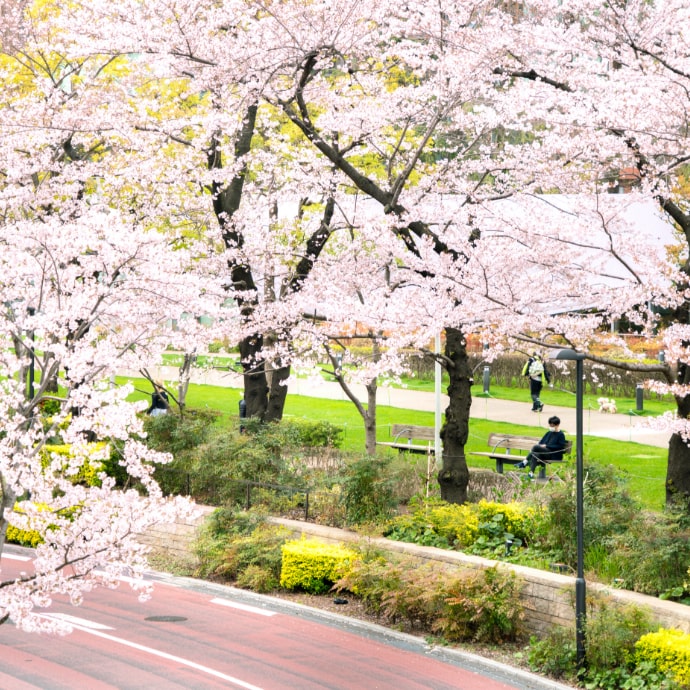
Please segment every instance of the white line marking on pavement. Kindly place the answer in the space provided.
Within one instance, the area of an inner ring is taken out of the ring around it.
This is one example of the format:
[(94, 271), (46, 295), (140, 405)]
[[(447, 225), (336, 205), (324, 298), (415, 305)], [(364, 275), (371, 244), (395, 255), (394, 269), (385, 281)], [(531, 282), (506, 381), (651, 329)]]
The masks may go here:
[(92, 574), (105, 578), (111, 578), (116, 580), (122, 582), (130, 584), (141, 584), (147, 581), (142, 578), (135, 578), (123, 575), (112, 576), (108, 575), (106, 571), (98, 569), (94, 569)]
[(31, 557), (23, 556), (14, 554), (4, 553), (2, 555), (2, 559), (21, 561), (25, 562), (30, 561), (33, 559)]
[(216, 604), (241, 610), (252, 613), (269, 617), (276, 615), (277, 612), (269, 611), (256, 607), (221, 598), (213, 598), (210, 603)]
[(263, 689), (234, 677), (184, 658), (174, 655), (143, 645), (96, 630), (74, 624), (74, 628), (86, 633), (136, 650), (192, 668), (196, 670), (229, 682), (246, 690), (263, 690)]
[(56, 613), (50, 613), (48, 614), (40, 614), (45, 618), (53, 619), (63, 621), (76, 627), (97, 630), (112, 630), (115, 628), (92, 621), (72, 616), (68, 614)]

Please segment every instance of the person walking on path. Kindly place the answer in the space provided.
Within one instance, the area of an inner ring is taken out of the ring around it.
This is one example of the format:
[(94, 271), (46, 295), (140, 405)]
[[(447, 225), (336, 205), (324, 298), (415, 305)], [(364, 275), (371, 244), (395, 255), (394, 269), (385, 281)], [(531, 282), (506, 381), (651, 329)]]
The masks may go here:
[(538, 465), (545, 466), (544, 460), (550, 460), (557, 461), (562, 460), (566, 444), (565, 434), (560, 429), (560, 418), (556, 416), (548, 418), (549, 430), (542, 438), (538, 444), (534, 445), (525, 460), (514, 466), (520, 468), (530, 467), (529, 477), (532, 478), (535, 470)]
[(541, 411), (544, 406), (540, 399), (540, 396), (544, 381), (550, 384), (550, 375), (540, 355), (536, 351), (528, 360), (521, 373), (529, 378), (530, 388), (530, 393), (532, 400), (532, 411)]

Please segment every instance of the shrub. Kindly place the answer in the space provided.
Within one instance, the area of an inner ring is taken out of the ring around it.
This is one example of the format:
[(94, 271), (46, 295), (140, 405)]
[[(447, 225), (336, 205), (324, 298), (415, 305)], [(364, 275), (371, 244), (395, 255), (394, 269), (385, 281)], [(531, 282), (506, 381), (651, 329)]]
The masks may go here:
[(356, 553), (352, 550), (341, 545), (326, 544), (315, 540), (298, 539), (284, 543), (282, 547), (282, 565), (280, 577), (280, 585), (288, 589), (294, 589), (298, 588), (311, 593), (321, 593), (327, 591), (337, 581), (342, 577), (350, 563), (355, 559)]
[[(44, 536), (37, 530), (32, 528), (30, 515), (25, 514), (24, 506), (29, 505), (29, 502), (19, 501), (15, 503), (12, 514), (15, 516), (15, 521), (23, 525), (19, 527), (12, 523), (12, 517), (10, 516), (6, 531), (6, 541), (33, 548), (45, 541)], [(69, 520), (79, 508), (75, 506), (71, 506), (73, 507), (61, 509), (55, 513), (57, 517)], [(33, 509), (41, 512), (50, 510), (49, 506), (43, 503), (38, 504), (31, 504)]]
[(184, 415), (171, 413), (152, 417), (148, 415), (145, 419), (144, 426), (147, 436), (147, 443), (157, 450), (170, 453), (177, 459), (179, 459), (202, 444), (208, 441), (211, 435), (213, 425), (220, 413), (211, 410), (203, 409), (188, 409)]
[(514, 574), (501, 572), (494, 568), (465, 574), (459, 577), (430, 564), (421, 564), (410, 557), (391, 562), (378, 558), (367, 562), (360, 560), (354, 562), (347, 573), (335, 586), (340, 590), (346, 589), (359, 596), (367, 607), (391, 622), (403, 620), (412, 627), (421, 627), (452, 641), (502, 642), (515, 639), (520, 635), (523, 613), (519, 598), (519, 582)]
[(615, 552), (617, 562), (620, 562), (626, 588), (655, 596), (664, 593), (664, 598), (681, 598), (684, 594), (684, 584), (690, 559), (690, 534), (686, 524), (687, 516), (672, 513), (660, 514), (640, 512), (635, 520), (631, 522), (627, 531), (617, 536), (606, 545)]
[(590, 594), (590, 602), (592, 609), (586, 621), (587, 659), (590, 672), (605, 671), (625, 668), (630, 669), (634, 666), (635, 644), (640, 637), (653, 629), (649, 612), (633, 605), (621, 607), (605, 597), (594, 597)]
[(636, 657), (639, 662), (651, 662), (657, 671), (670, 675), (679, 683), (685, 687), (690, 686), (690, 635), (677, 630), (660, 628), (657, 632), (648, 633), (639, 639), (636, 645)]
[(256, 528), (250, 535), (236, 536), (228, 541), (212, 574), (237, 581), (239, 586), (248, 568), (261, 568), (277, 582), (281, 571), (281, 550), (288, 536), (288, 531), (279, 527), (265, 524)]
[[(650, 631), (652, 624), (649, 614), (639, 607), (631, 606), (620, 608), (604, 597), (590, 597), (591, 608), (588, 613), (585, 632), (587, 669), (580, 675), (585, 687), (592, 690), (600, 688), (605, 690), (667, 688), (671, 687), (651, 669), (639, 663), (636, 653), (636, 643), (640, 636)], [(552, 629), (542, 640), (531, 637), (528, 658), (532, 670), (556, 677), (576, 678), (577, 672), (574, 628), (559, 627)]]
[(468, 546), (474, 542), (478, 534), (479, 526), (479, 520), (474, 505), (470, 504), (460, 505), (443, 504), (431, 506), (427, 512), (427, 516), (437, 533), (448, 540), (452, 547), (462, 548)]
[(331, 447), (338, 448), (342, 445), (344, 432), (343, 427), (335, 425), (327, 421), (301, 419), (299, 420), (290, 420), (289, 423), (294, 425), (297, 431), (298, 437), (298, 442), (301, 446), (313, 448), (320, 447)]
[(6, 542), (13, 543), (23, 546), (33, 548), (44, 541), (42, 537), (36, 530), (26, 530), (18, 528), (8, 523), (6, 531)]
[[(614, 536), (626, 533), (639, 514), (640, 509), (625, 490), (622, 481), (617, 477), (615, 468), (589, 464), (584, 484), (584, 511), (587, 516), (584, 526), (584, 545), (586, 550), (593, 544), (605, 543)], [(559, 558), (572, 567), (575, 567), (577, 550), (575, 525), (576, 520), (575, 484), (569, 476), (568, 481), (550, 495), (547, 505), (548, 521), (544, 535), (547, 540), (546, 546), (553, 549), (557, 553)]]
[(248, 589), (260, 593), (268, 593), (279, 589), (279, 580), (272, 569), (256, 565), (249, 565), (245, 570), (238, 574), (236, 583), (238, 587)]
[(431, 521), (426, 514), (419, 512), (398, 516), (387, 527), (384, 532), (384, 536), (390, 539), (405, 542), (414, 543), (425, 546), (431, 546), (439, 548), (450, 549), (451, 545), (446, 536), (439, 534), (435, 526)]
[(496, 644), (517, 638), (521, 631), (521, 625), (524, 615), (519, 597), (520, 583), (514, 573), (502, 572), (493, 567), (476, 572), (469, 573), (444, 585), (444, 605), (442, 613), (435, 619), (432, 629), (452, 641), (470, 640)]
[(489, 502), (485, 500), (480, 500), (476, 508), (481, 532), (481, 523), (494, 522), (497, 517), (501, 516), (500, 522), (505, 532), (512, 534), (516, 539), (527, 540), (530, 530), (530, 526), (535, 519), (538, 511), (534, 508), (525, 505), (520, 503), (507, 503)]
[(345, 469), (341, 480), (347, 523), (353, 525), (384, 522), (390, 518), (395, 507), (394, 493), (391, 479), (386, 472), (388, 461), (368, 457), (350, 463)]
[[(44, 471), (51, 465), (54, 472), (64, 475), (72, 484), (81, 484), (87, 486), (100, 486), (101, 482), (98, 474), (104, 470), (104, 464), (103, 460), (86, 459), (77, 466), (74, 465), (74, 459), (70, 445), (64, 444), (57, 445), (45, 445), (41, 450), (41, 464)], [(104, 452), (107, 448), (107, 444), (103, 442), (89, 444), (88, 449), (94, 456), (109, 454)], [(56, 462), (56, 458), (64, 458), (63, 462)]]
[[(155, 477), (165, 494), (189, 494), (192, 488), (190, 482), (198, 450), (211, 439), (214, 433), (214, 423), (220, 414), (214, 411), (198, 409), (188, 409), (183, 416), (173, 413), (152, 417), (146, 417), (144, 424), (147, 445), (158, 451), (172, 454), (173, 458), (171, 463), (157, 467)], [(105, 471), (121, 484), (128, 482), (128, 476), (119, 465), (119, 458), (115, 453)]]
[[(281, 549), (289, 534), (288, 530), (279, 526), (267, 524), (263, 515), (253, 511), (234, 511), (227, 509), (220, 509), (215, 511), (208, 521), (197, 542), (196, 550), (201, 564), (198, 571), (198, 575), (219, 577), (237, 581), (238, 586), (243, 586), (245, 582), (262, 582), (262, 587), (268, 587), (272, 577), (277, 588), (280, 574), (282, 554)], [(264, 570), (264, 574), (260, 575), (256, 569)], [(251, 569), (255, 569), (254, 574), (246, 572)]]
[(324, 524), (334, 527), (342, 527), (346, 525), (347, 521), (346, 510), (342, 496), (342, 488), (338, 483), (331, 487), (323, 489), (310, 494), (310, 514), (317, 523)]
[(368, 609), (378, 615), (381, 614), (384, 598), (388, 592), (400, 589), (404, 571), (412, 564), (404, 559), (397, 563), (392, 563), (381, 557), (370, 559), (359, 558), (353, 561), (346, 572), (334, 586), (339, 591), (347, 590), (359, 597)]
[(478, 553), (484, 553), (488, 550), (505, 549), (505, 538), (510, 538), (517, 546), (529, 540), (533, 526), (540, 518), (540, 511), (517, 503), (504, 504), (482, 500), (476, 504), (454, 505), (435, 500), (425, 502), (410, 515), (405, 515), (394, 519), (386, 529), (385, 535), (392, 539), (445, 548), (467, 549), (471, 547)]
[(532, 670), (557, 679), (574, 677), (576, 662), (576, 647), (574, 630), (559, 626), (555, 626), (541, 639), (531, 636), (528, 655), (528, 662)]

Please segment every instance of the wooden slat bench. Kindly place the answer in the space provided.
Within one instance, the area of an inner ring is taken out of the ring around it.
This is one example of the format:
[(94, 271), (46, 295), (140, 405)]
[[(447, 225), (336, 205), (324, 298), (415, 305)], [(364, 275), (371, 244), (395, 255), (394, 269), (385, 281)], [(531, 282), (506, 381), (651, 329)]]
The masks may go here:
[[(377, 442), (378, 445), (397, 449), (400, 453), (404, 452), (431, 455), (435, 455), (435, 431), (434, 427), (419, 426), (406, 424), (393, 424), (391, 428), (391, 435), (394, 441), (388, 442)], [(412, 442), (415, 440), (426, 440), (427, 444), (416, 444)]]
[[(502, 475), (504, 471), (504, 464), (516, 465), (522, 462), (534, 445), (538, 444), (541, 439), (537, 437), (524, 436), (495, 433), (490, 433), (487, 444), (492, 450), (488, 452), (471, 452), (470, 454), (493, 458), (496, 462), (496, 471)], [(572, 452), (572, 441), (566, 441), (564, 452), (564, 457)], [(539, 478), (543, 479), (546, 477), (545, 466), (539, 465)], [(564, 461), (545, 458), (541, 461), (548, 464)], [(510, 451), (518, 451), (515, 455)]]

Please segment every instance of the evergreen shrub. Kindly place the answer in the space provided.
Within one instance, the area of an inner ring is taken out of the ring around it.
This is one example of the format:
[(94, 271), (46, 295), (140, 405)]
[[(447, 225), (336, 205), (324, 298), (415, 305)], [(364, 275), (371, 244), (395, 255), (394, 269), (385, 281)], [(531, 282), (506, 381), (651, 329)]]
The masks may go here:
[[(74, 466), (71, 446), (67, 444), (57, 444), (55, 445), (45, 445), (41, 450), (41, 464), (44, 471), (53, 463), (53, 469), (68, 478), (71, 483), (89, 486), (101, 486), (101, 481), (99, 475), (104, 469), (104, 462), (100, 460), (86, 459), (77, 466)], [(88, 444), (89, 452), (96, 456), (103, 454), (108, 445), (104, 442)], [(64, 462), (55, 465), (55, 457), (64, 458)]]
[(533, 524), (538, 521), (540, 510), (523, 504), (490, 502), (482, 499), (476, 504), (453, 505), (439, 500), (428, 501), (414, 507), (413, 512), (393, 519), (388, 525), (384, 533), (388, 538), (444, 548), (468, 549), (480, 541), (480, 548), (494, 548), (499, 544), (503, 549), (506, 538), (510, 538), (516, 545), (529, 541)]
[(678, 630), (661, 628), (656, 632), (651, 632), (641, 637), (636, 644), (636, 656), (638, 663), (647, 661), (653, 663), (657, 670), (670, 675), (684, 687), (690, 687), (690, 635)]
[(15, 527), (11, 523), (7, 525), (6, 534), (6, 541), (9, 543), (14, 543), (23, 546), (33, 548), (44, 541), (39, 532), (35, 530), (27, 530)]
[(356, 552), (344, 546), (323, 543), (316, 540), (303, 539), (286, 541), (282, 547), (282, 565), (280, 579), (281, 586), (287, 589), (301, 589), (307, 592), (316, 594), (328, 591), (336, 581), (342, 577), (356, 557)]
[(495, 568), (468, 572), (459, 576), (433, 564), (421, 564), (413, 558), (402, 558), (389, 561), (380, 557), (369, 560), (360, 559), (353, 562), (348, 571), (335, 587), (339, 590), (347, 590), (360, 597), (368, 609), (376, 613), (391, 623), (403, 621), (413, 628), (420, 628), (427, 632), (437, 634), (450, 641), (474, 641), (490, 643), (497, 643), (517, 640), (522, 632), (523, 609), (519, 598), (520, 582), (514, 573), (500, 571)]

